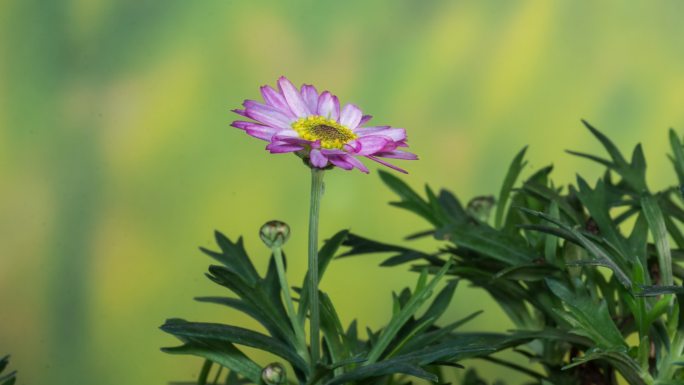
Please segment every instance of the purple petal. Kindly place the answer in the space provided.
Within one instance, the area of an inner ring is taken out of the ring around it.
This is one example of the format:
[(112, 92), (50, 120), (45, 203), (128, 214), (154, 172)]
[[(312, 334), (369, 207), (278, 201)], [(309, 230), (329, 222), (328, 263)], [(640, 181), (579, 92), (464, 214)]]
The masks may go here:
[(287, 130), (283, 130), (274, 135), (272, 138), (273, 141), (279, 141), (285, 143), (300, 145), (311, 145), (312, 142), (301, 138), (296, 135), (292, 135), (287, 132)]
[(406, 140), (406, 130), (401, 128), (395, 128), (373, 127), (366, 128), (357, 128), (354, 132), (357, 136), (362, 137), (369, 135), (378, 135), (382, 136), (387, 137), (396, 142), (398, 142)]
[[(318, 100), (317, 109), (317, 114), (326, 118), (337, 120), (339, 113), (335, 111), (335, 98), (330, 92), (324, 91), (320, 96)], [(339, 110), (339, 101), (337, 104), (337, 110)]]
[(337, 96), (333, 95), (333, 109), (330, 116), (330, 119), (334, 120), (339, 121), (340, 113), (340, 105), (339, 100)]
[(334, 156), (328, 157), (329, 161), (334, 165), (343, 169), (348, 170), (352, 170), (354, 167), (354, 165), (347, 161), (347, 157), (346, 155), (342, 155), (340, 156)]
[(235, 121), (231, 123), (231, 126), (236, 128), (244, 130), (245, 129), (249, 126), (255, 124), (251, 122), (241, 121)]
[(286, 115), (290, 115), (294, 116), (291, 112), (289, 107), (284, 97), (278, 92), (269, 86), (261, 86), (261, 93), (263, 98), (267, 104), (279, 110)]
[(321, 149), (322, 153), (326, 155), (345, 155), (348, 153), (344, 151), (339, 149)]
[(352, 152), (357, 155), (372, 155), (376, 153), (385, 149), (388, 144), (392, 143), (391, 139), (381, 136), (366, 136), (357, 139), (349, 143), (347, 147), (350, 147)]
[(283, 153), (294, 152), (299, 151), (305, 148), (302, 146), (287, 143), (277, 142), (269, 144), (266, 148), (268, 150), (272, 153)]
[(328, 164), (328, 158), (322, 154), (320, 150), (316, 149), (312, 149), (310, 153), (310, 158), (311, 164), (315, 167), (319, 168), (323, 168), (327, 166)]
[(344, 106), (341, 112), (339, 121), (341, 125), (353, 130), (357, 127), (361, 119), (362, 115), (362, 111), (356, 106), (352, 104), (348, 104)]
[(388, 158), (408, 160), (418, 160), (418, 156), (415, 154), (409, 152), (396, 150), (395, 151), (381, 152), (373, 155), (375, 156)]
[(318, 94), (315, 87), (311, 85), (302, 85), (301, 89), (301, 93), (302, 97), (308, 108), (311, 114), (316, 114), (318, 102)]
[(264, 123), (271, 126), (283, 128), (290, 128), (290, 124), (292, 123), (292, 119), (288, 117), (273, 107), (265, 105), (252, 101), (245, 101), (246, 111), (246, 116), (257, 121)]
[(278, 81), (279, 88), (292, 112), (298, 117), (305, 117), (311, 114), (307, 106), (298, 90), (294, 86), (287, 78), (281, 77)]
[(363, 125), (372, 119), (372, 116), (370, 115), (363, 115), (358, 125), (358, 126), (362, 126)]
[(361, 171), (365, 173), (369, 173), (368, 169), (361, 161), (354, 157), (348, 154), (345, 158), (346, 161), (351, 164), (355, 167), (359, 169)]
[(282, 131), (282, 129), (243, 121), (236, 121), (232, 123), (231, 122), (231, 126), (244, 130), (248, 134), (259, 139), (270, 141), (273, 136), (278, 133)]
[(232, 109), (234, 110), (230, 110), (233, 112), (244, 117), (249, 117), (246, 114), (245, 110), (239, 109)]
[(367, 158), (368, 158), (379, 163), (384, 165), (395, 170), (403, 173), (408, 174), (408, 172), (407, 171), (400, 168), (382, 160), (373, 156), (367, 156)]
[(262, 140), (271, 141), (273, 136), (279, 131), (279, 129), (270, 127), (257, 125), (254, 125), (248, 128), (244, 131), (251, 136), (255, 137)]

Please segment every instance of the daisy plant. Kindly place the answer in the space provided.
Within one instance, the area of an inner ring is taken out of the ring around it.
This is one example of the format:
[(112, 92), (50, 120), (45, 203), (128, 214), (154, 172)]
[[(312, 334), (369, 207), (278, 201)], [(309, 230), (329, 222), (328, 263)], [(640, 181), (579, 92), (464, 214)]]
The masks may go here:
[[(243, 312), (259, 322), (269, 335), (235, 326), (170, 319), (161, 328), (180, 339), (184, 345), (163, 350), (170, 353), (198, 355), (206, 359), (197, 383), (209, 384), (213, 365), (220, 366), (213, 375), (214, 383), (297, 384), (405, 384), (407, 375), (439, 382), (442, 366), (458, 366), (458, 360), (490, 353), (516, 343), (504, 336), (493, 334), (463, 334), (453, 331), (475, 315), (451, 322), (441, 328), (436, 325), (454, 294), (456, 281), (443, 282), (452, 265), (448, 260), (431, 277), (428, 269), (422, 272), (414, 289), (404, 289), (393, 297), (393, 315), (385, 327), (375, 331), (367, 329), (367, 338), (359, 337), (356, 321), (343, 329), (331, 299), (319, 287), (319, 280), (342, 244), (348, 241), (349, 232), (339, 231), (319, 249), (318, 228), (324, 172), (334, 169), (369, 171), (359, 158), (365, 158), (401, 172), (406, 172), (386, 159), (416, 160), (417, 156), (407, 151), (406, 130), (398, 128), (367, 125), (371, 118), (353, 104), (341, 106), (337, 97), (327, 91), (319, 93), (311, 84), (297, 88), (287, 79), (281, 76), (276, 87), (261, 87), (262, 102), (248, 100), (235, 112), (244, 118), (231, 124), (249, 135), (268, 142), (266, 149), (274, 154), (294, 153), (311, 171), (311, 195), (309, 211), (308, 270), (301, 286), (293, 288), (288, 284), (284, 246), (290, 232), (288, 225), (279, 221), (268, 222), (261, 228), (260, 237), (272, 253), (265, 276), (260, 275), (244, 247), (242, 237), (235, 241), (218, 232), (215, 237), (220, 251), (201, 249), (220, 263), (209, 268), (208, 278), (233, 292), (237, 297), (200, 297), (198, 301), (221, 304)], [(262, 367), (239, 349), (238, 344), (272, 353), (289, 364), (289, 368), (280, 361)]]
[[(650, 190), (646, 178), (646, 161), (640, 144), (635, 147), (629, 159), (605, 135), (585, 122), (586, 126), (605, 148), (607, 158), (572, 150), (568, 153), (593, 161), (604, 173), (594, 184), (581, 177), (567, 187), (555, 184), (551, 178), (552, 166), (543, 167), (517, 183), (526, 166), (525, 148), (513, 159), (496, 201), (490, 196), (475, 197), (466, 206), (451, 192), (443, 190), (436, 193), (427, 186), (424, 198), (394, 175), (383, 173), (381, 178), (401, 198), (395, 205), (417, 214), (429, 223), (428, 229), (409, 235), (409, 239), (432, 236), (438, 244), (435, 250), (427, 251), (398, 246), (350, 234), (344, 244), (352, 248), (344, 256), (390, 253), (382, 265), (391, 266), (410, 263), (414, 271), (438, 273), (446, 264), (455, 264), (446, 274), (471, 283), (488, 293), (508, 317), (513, 329), (509, 336), (513, 340), (530, 339), (516, 346), (510, 356), (485, 355), (478, 358), (503, 367), (499, 372), (516, 371), (526, 378), (525, 384), (554, 385), (669, 385), (684, 384), (684, 268), (681, 263), (684, 259), (684, 146), (675, 131), (670, 132), (671, 156), (676, 178), (672, 186), (656, 191)], [(470, 371), (461, 379), (464, 385), (487, 384), (476, 372)]]

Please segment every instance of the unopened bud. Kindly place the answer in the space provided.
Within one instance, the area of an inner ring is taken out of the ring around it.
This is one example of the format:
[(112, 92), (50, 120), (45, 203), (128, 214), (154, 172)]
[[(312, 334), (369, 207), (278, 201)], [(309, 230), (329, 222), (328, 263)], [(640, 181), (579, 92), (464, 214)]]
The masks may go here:
[(277, 220), (273, 220), (268, 222), (261, 227), (260, 232), (260, 236), (263, 242), (269, 247), (281, 247), (288, 239), (290, 235), (290, 230), (289, 226), (285, 223)]
[(275, 362), (268, 365), (262, 370), (261, 377), (265, 384), (270, 385), (282, 385), (287, 383), (287, 376), (286, 371), (282, 364)]

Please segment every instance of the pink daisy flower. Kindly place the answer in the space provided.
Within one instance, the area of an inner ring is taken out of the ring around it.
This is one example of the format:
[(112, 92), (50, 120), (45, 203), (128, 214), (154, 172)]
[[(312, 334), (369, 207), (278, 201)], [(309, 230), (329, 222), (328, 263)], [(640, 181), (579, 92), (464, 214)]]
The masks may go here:
[(243, 104), (244, 108), (233, 111), (253, 121), (234, 121), (231, 125), (244, 131), (251, 136), (270, 142), (266, 148), (272, 153), (286, 153), (293, 152), (308, 161), (309, 166), (321, 169), (334, 166), (347, 170), (356, 168), (367, 174), (368, 168), (356, 157), (365, 157), (396, 170), (406, 173), (406, 171), (389, 163), (382, 158), (417, 160), (417, 155), (399, 149), (407, 146), (405, 129), (382, 126), (364, 126), (372, 117), (364, 114), (356, 105), (348, 104), (341, 108), (338, 98), (326, 90), (319, 94), (313, 85), (304, 85), (298, 90), (286, 77), (280, 77), (277, 91), (269, 86), (260, 87), (264, 103), (247, 99)]

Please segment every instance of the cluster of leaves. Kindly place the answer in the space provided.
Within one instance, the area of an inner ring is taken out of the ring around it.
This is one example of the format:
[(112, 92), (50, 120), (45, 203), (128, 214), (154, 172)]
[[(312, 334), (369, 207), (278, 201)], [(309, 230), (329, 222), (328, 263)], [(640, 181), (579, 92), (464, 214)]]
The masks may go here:
[[(277, 356), (289, 364), (298, 384), (409, 384), (408, 377), (417, 377), (438, 382), (445, 367), (458, 366), (457, 360), (490, 354), (519, 342), (497, 334), (454, 333), (455, 329), (475, 316), (475, 314), (441, 327), (435, 324), (448, 307), (456, 289), (456, 281), (447, 282), (438, 292), (438, 286), (452, 266), (448, 260), (430, 273), (427, 269), (422, 271), (413, 290), (406, 288), (393, 296), (393, 314), (388, 324), (379, 330), (366, 329), (365, 338), (359, 335), (356, 320), (344, 329), (331, 299), (325, 292), (319, 291), (323, 356), (320, 362), (312, 363), (309, 354), (298, 349), (295, 327), (288, 316), (280, 292), (291, 288), (281, 288), (277, 273), (277, 266), (273, 255), (263, 278), (257, 271), (245, 249), (241, 238), (234, 242), (217, 231), (216, 238), (220, 251), (202, 250), (221, 264), (209, 266), (208, 278), (232, 292), (236, 297), (200, 297), (198, 301), (223, 305), (246, 314), (263, 326), (267, 334), (231, 325), (185, 321), (180, 319), (170, 319), (160, 328), (183, 341), (181, 346), (163, 349), (167, 353), (196, 355), (206, 359), (198, 384), (211, 383), (210, 378), (214, 378), (213, 384), (274, 383), (287, 383), (285, 379), (269, 381), (263, 372), (273, 368), (263, 368), (241, 350), (241, 346), (251, 347)], [(349, 241), (349, 232), (341, 231), (325, 242), (319, 253), (319, 270), (321, 277), (343, 243)], [(309, 281), (307, 276), (300, 288), (292, 288), (295, 293), (299, 292), (297, 322), (305, 323), (309, 307), (308, 288)], [(212, 374), (214, 363), (220, 367)], [(222, 374), (223, 368), (229, 369)]]
[(0, 359), (0, 385), (14, 385), (16, 380), (16, 371), (14, 371), (4, 374), (3, 373), (9, 364), (9, 356), (5, 356)]
[[(594, 161), (606, 170), (603, 176), (592, 186), (580, 176), (570, 186), (555, 186), (550, 177), (552, 167), (543, 167), (518, 184), (518, 179), (526, 164), (524, 148), (513, 160), (495, 205), (492, 197), (475, 198), (465, 206), (449, 191), (442, 190), (437, 194), (426, 185), (424, 198), (399, 179), (387, 173), (381, 175), (382, 179), (402, 200), (391, 204), (415, 213), (429, 222), (432, 228), (407, 237), (411, 239), (432, 235), (441, 242), (438, 249), (429, 252), (387, 244), (350, 234), (344, 244), (351, 247), (346, 256), (385, 253), (393, 254), (382, 263), (387, 267), (411, 262), (414, 270), (436, 272), (454, 260), (447, 274), (464, 280), (488, 292), (515, 325), (510, 338), (530, 338), (529, 342), (513, 349), (537, 365), (534, 370), (497, 359), (492, 361), (526, 374), (537, 384), (616, 384), (620, 375), (631, 384), (684, 384), (684, 292), (681, 286), (684, 270), (678, 263), (684, 260), (684, 236), (680, 228), (684, 220), (683, 197), (680, 186), (684, 186), (684, 147), (675, 133), (671, 131), (672, 160), (679, 186), (652, 193), (646, 184), (646, 164), (641, 145), (636, 145), (629, 162), (607, 137), (585, 122), (586, 126), (607, 151), (609, 158), (571, 151), (575, 155)], [(469, 383), (484, 383), (473, 373)], [(493, 219), (487, 213), (495, 207)]]

